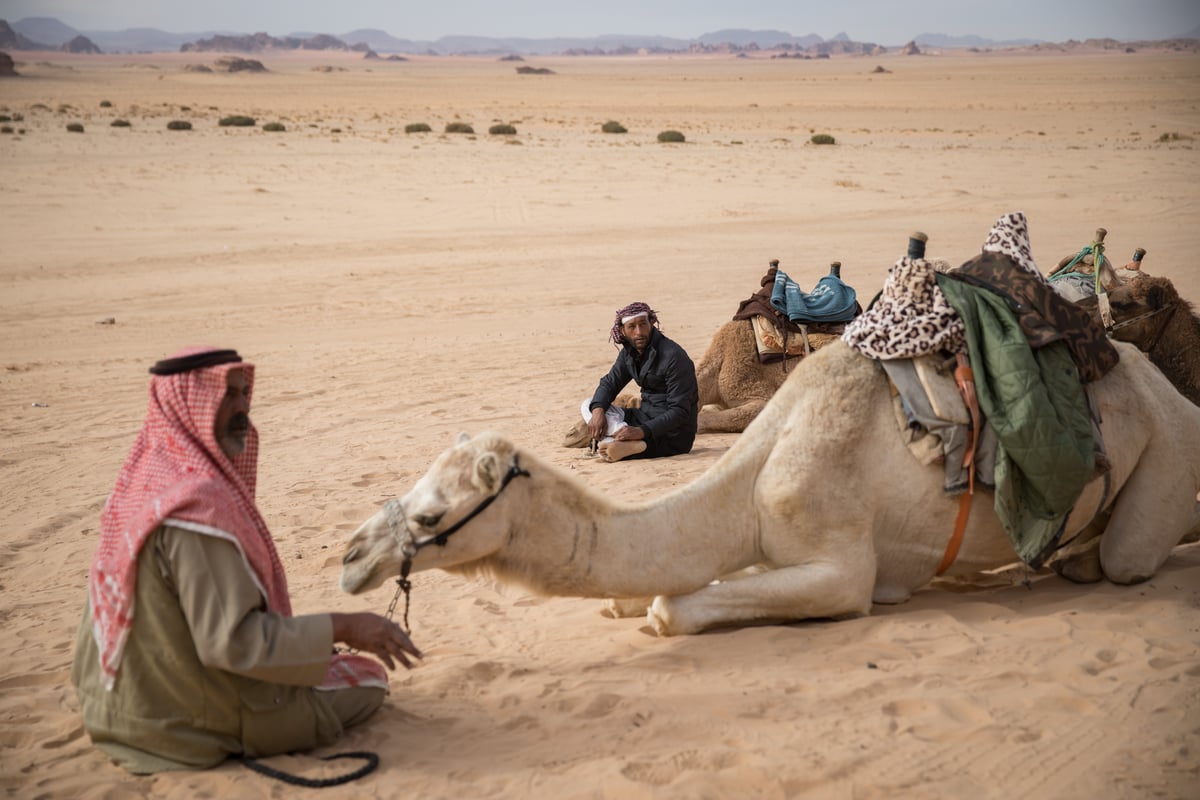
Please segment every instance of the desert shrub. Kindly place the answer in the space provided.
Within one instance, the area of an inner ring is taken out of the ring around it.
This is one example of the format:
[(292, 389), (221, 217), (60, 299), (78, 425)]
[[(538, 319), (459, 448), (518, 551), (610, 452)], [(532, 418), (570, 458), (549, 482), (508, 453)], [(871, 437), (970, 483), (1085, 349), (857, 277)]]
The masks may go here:
[(469, 124), (461, 122), (452, 122), (446, 124), (444, 131), (446, 133), (456, 133), (473, 134), (474, 132), (473, 127)]
[(509, 124), (497, 124), (492, 126), (488, 129), (488, 133), (492, 135), (514, 135), (518, 132), (515, 127)]
[(627, 130), (621, 123), (611, 120), (604, 122), (601, 128), (603, 133), (619, 134), (628, 132)]
[(273, 132), (283, 132), (287, 130), (281, 122), (270, 122), (272, 123), (267, 123), (262, 126), (262, 131)]
[(815, 145), (830, 145), (835, 144), (835, 140), (833, 136), (826, 134), (814, 134), (810, 139), (811, 143)]
[(99, 102), (99, 107), (104, 108), (112, 108), (112, 102), (107, 100), (103, 100)]
[(221, 126), (247, 127), (256, 125), (255, 118), (243, 115), (231, 115), (220, 119), (218, 123)]
[(657, 140), (660, 142), (685, 142), (685, 136), (681, 132), (674, 130), (666, 130), (658, 133)]
[(1193, 137), (1175, 132), (1167, 132), (1160, 135), (1158, 139), (1159, 142), (1164, 142), (1185, 140), (1189, 140)]
[(131, 127), (130, 121), (123, 119), (114, 119), (110, 124), (110, 126), (115, 127)]
[(13, 121), (12, 117), (6, 114), (0, 114), (0, 122), (8, 122)]
[(191, 130), (192, 126), (191, 122), (182, 120), (173, 120), (168, 122), (166, 126), (168, 130)]
[(13, 134), (13, 128), (8, 125), (4, 125), (0, 127), (0, 134)]
[(84, 126), (80, 123), (70, 123), (66, 125), (66, 130), (69, 132), (73, 132), (84, 133)]
[(24, 120), (23, 114), (17, 113), (12, 114), (12, 121), (19, 122)]
[(418, 133), (431, 132), (431, 127), (426, 123), (410, 123), (405, 126), (405, 133)]

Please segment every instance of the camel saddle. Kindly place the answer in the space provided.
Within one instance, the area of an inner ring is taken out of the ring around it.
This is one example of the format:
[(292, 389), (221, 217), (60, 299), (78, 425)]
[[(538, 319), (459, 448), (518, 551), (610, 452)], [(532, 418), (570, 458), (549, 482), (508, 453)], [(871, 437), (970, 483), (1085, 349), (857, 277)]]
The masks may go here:
[[(825, 321), (804, 321), (789, 319), (772, 301), (779, 273), (777, 260), (770, 260), (769, 269), (760, 281), (760, 289), (749, 298), (741, 302), (732, 320), (748, 320), (753, 328), (759, 362), (765, 364), (803, 357), (816, 348), (809, 336), (820, 335), (824, 341), (819, 341), (818, 346), (825, 344), (832, 337), (839, 337), (845, 329), (846, 321), (831, 322)], [(855, 299), (853, 317), (862, 313), (862, 308)]]

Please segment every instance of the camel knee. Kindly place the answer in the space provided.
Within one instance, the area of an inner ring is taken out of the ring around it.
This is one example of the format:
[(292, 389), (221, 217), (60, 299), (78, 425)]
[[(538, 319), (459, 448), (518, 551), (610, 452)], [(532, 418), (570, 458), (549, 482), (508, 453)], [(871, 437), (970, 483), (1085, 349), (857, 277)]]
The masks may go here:
[(1144, 582), (1152, 578), (1169, 554), (1169, 549), (1162, 552), (1133, 552), (1133, 548), (1106, 548), (1103, 540), (1099, 551), (1100, 555), (1099, 560), (1104, 577), (1115, 584), (1132, 585)]

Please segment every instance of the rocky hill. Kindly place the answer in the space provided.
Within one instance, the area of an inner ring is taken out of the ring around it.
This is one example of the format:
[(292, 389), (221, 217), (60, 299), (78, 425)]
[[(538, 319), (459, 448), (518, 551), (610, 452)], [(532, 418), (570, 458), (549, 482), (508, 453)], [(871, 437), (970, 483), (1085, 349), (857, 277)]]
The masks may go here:
[(15, 30), (4, 20), (0, 20), (0, 49), (7, 50), (52, 50), (54, 47), (34, 41), (23, 34)]
[(213, 52), (256, 53), (272, 50), (358, 50), (364, 52), (370, 48), (366, 44), (350, 45), (338, 38), (327, 34), (317, 34), (308, 38), (286, 37), (278, 38), (261, 32), (250, 35), (235, 36), (219, 35), (183, 44), (180, 49), (183, 52)]
[[(752, 53), (762, 50), (774, 50), (795, 55), (816, 57), (843, 54), (873, 54), (901, 49), (897, 43), (885, 46), (852, 40), (844, 31), (827, 40), (815, 34), (800, 36), (777, 30), (722, 29), (692, 39), (639, 35), (609, 35), (590, 37), (523, 38), (515, 37), (447, 36), (432, 41), (398, 38), (380, 29), (358, 29), (339, 35), (307, 33), (276, 37), (265, 33), (248, 34), (224, 31), (174, 33), (145, 28), (116, 31), (79, 31), (52, 17), (31, 17), (9, 25), (0, 20), (0, 47), (7, 50), (56, 49), (81, 35), (105, 52), (221, 51), (235, 53), (260, 53), (274, 49), (347, 50), (365, 52), (437, 55), (501, 55), (513, 53), (528, 55), (616, 55), (640, 53)], [(1199, 28), (1180, 38), (1160, 41), (1119, 42), (1111, 39), (1080, 42), (1051, 43), (1028, 40), (995, 41), (976, 36), (953, 36), (925, 32), (908, 41), (925, 51), (959, 49), (988, 50), (1028, 48), (1037, 51), (1071, 51), (1087, 49), (1162, 49), (1195, 51)]]
[(59, 49), (64, 52), (90, 54), (100, 54), (102, 51), (89, 39), (85, 36), (79, 35), (61, 45)]

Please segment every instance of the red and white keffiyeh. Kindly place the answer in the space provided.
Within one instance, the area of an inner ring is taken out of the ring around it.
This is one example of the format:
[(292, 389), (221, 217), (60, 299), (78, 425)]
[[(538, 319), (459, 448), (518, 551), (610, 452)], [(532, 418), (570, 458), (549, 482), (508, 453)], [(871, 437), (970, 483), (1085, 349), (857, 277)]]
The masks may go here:
[[(270, 611), (286, 616), (292, 614), (285, 573), (269, 531), (255, 504), (258, 445), (258, 433), (251, 424), (244, 451), (231, 461), (220, 448), (214, 432), (215, 419), (227, 388), (228, 371), (242, 369), (252, 396), (255, 366), (244, 361), (152, 377), (146, 419), (102, 512), (100, 541), (89, 574), (89, 593), (93, 627), (104, 685), (112, 690), (125, 642), (132, 628), (138, 555), (148, 536), (164, 522), (229, 541), (238, 548)], [(383, 666), (362, 656), (338, 657), (331, 664), (321, 688), (387, 684)], [(189, 348), (175, 357), (204, 352), (212, 348)], [(349, 657), (354, 663), (337, 663)]]

